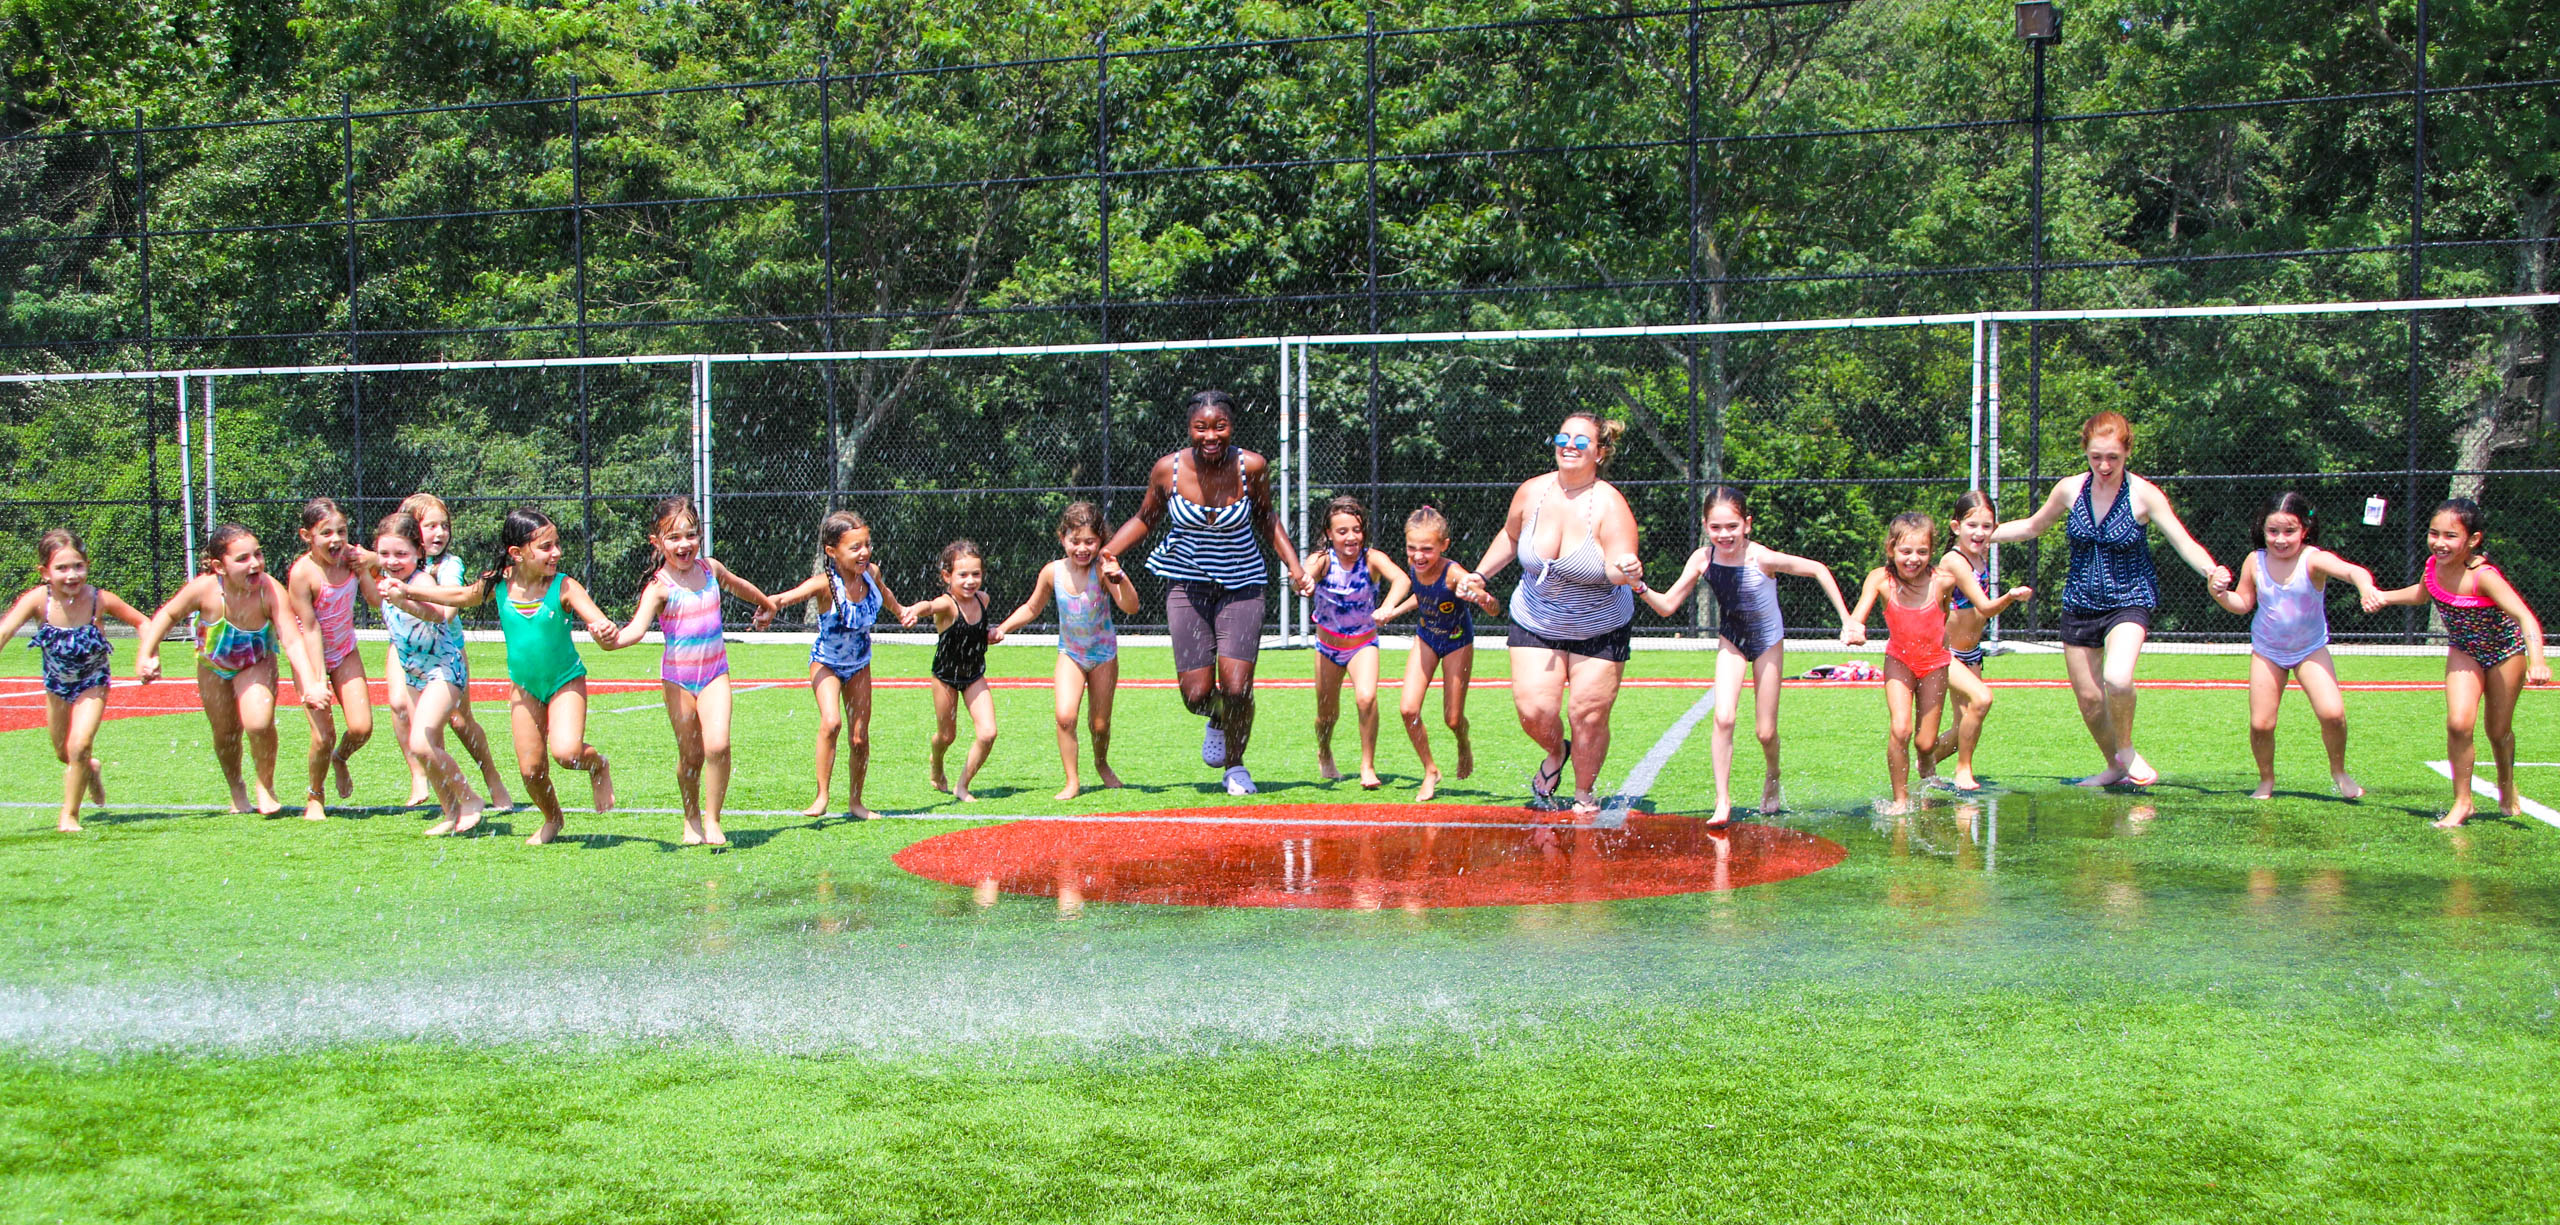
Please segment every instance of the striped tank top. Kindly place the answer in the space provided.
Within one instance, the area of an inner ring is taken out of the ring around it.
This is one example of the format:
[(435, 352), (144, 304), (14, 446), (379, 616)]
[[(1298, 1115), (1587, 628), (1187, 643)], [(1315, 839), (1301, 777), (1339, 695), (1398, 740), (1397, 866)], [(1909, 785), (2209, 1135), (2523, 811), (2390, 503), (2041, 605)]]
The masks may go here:
[(1226, 506), (1210, 507), (1183, 497), (1178, 486), (1182, 452), (1175, 452), (1174, 488), (1170, 496), (1165, 538), (1148, 558), (1148, 570), (1167, 581), (1205, 582), (1236, 589), (1260, 586), (1269, 582), (1269, 569), (1257, 541), (1250, 496), (1242, 496)]
[(657, 623), (664, 640), (661, 669), (661, 679), (695, 692), (729, 671), (722, 631), (721, 589), (704, 558), (705, 588), (696, 590), (685, 587), (663, 568), (657, 573), (665, 594)]
[(2134, 493), (2133, 478), (2128, 473), (2103, 521), (2093, 514), (2090, 492), (2095, 476), (2084, 479), (2065, 524), (2069, 548), (2069, 561), (2062, 601), (2064, 607), (2085, 612), (2100, 612), (2132, 607), (2157, 607), (2158, 600), (2157, 576), (2145, 528), (2136, 517), (2132, 505)]
[(1631, 623), (1635, 614), (1633, 588), (1611, 583), (1596, 535), (1597, 523), (1588, 523), (1581, 541), (1549, 560), (1536, 555), (1537, 528), (1547, 500), (1542, 494), (1525, 522), (1517, 554), (1524, 580), (1514, 588), (1509, 605), (1512, 621), (1532, 633), (1556, 640), (1581, 640), (1612, 632)]

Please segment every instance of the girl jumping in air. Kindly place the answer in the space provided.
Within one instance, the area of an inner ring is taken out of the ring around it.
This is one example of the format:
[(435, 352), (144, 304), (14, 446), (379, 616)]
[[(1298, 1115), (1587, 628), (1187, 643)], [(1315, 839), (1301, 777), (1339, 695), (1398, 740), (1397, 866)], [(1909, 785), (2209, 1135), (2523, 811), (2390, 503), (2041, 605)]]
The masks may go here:
[(722, 629), (721, 598), (723, 589), (757, 608), (752, 626), (759, 631), (770, 624), (777, 607), (764, 593), (717, 561), (700, 555), (701, 522), (687, 497), (662, 499), (653, 513), (649, 540), (661, 563), (645, 582), (631, 620), (618, 634), (619, 642), (639, 642), (655, 618), (664, 641), (661, 671), (663, 697), (679, 751), (677, 775), (684, 811), (683, 845), (728, 845), (720, 820), (731, 773), (732, 690)]
[[(1332, 734), (1338, 720), (1341, 685), (1346, 673), (1352, 678), (1360, 731), (1362, 788), (1374, 790), (1383, 784), (1376, 770), (1378, 648), (1378, 607), (1400, 607), (1410, 594), (1411, 581), (1383, 551), (1368, 547), (1367, 512), (1356, 497), (1337, 496), (1326, 509), (1326, 548), (1307, 564), (1306, 572), (1313, 587), (1312, 621), (1317, 634), (1316, 731), (1320, 775), (1329, 781), (1341, 779), (1332, 754)], [(1377, 577), (1383, 574), (1388, 588), (1384, 601), (1379, 598)]]
[(1740, 692), (1745, 670), (1750, 671), (1755, 698), (1755, 729), (1764, 753), (1765, 770), (1760, 812), (1770, 816), (1783, 808), (1777, 716), (1784, 663), (1784, 625), (1773, 580), (1780, 574), (1811, 578), (1819, 584), (1841, 618), (1844, 642), (1854, 645), (1864, 642), (1864, 629), (1852, 616), (1830, 569), (1819, 562), (1765, 548), (1750, 541), (1752, 525), (1744, 495), (1732, 486), (1718, 486), (1707, 495), (1703, 522), (1709, 545), (1693, 552), (1671, 590), (1657, 592), (1638, 583), (1637, 593), (1659, 616), (1674, 616), (1703, 578), (1720, 606), (1715, 725), (1712, 747), (1717, 799), (1710, 826), (1730, 821), (1732, 762)]
[[(1991, 536), (1998, 526), (1997, 508), (1988, 494), (1972, 489), (1957, 500), (1953, 513), (1952, 540), (1938, 567), (1957, 582), (1950, 599), (1945, 640), (1954, 664), (1979, 680), (1984, 670), (1985, 652), (1981, 642), (1990, 619), (2035, 595), (2032, 587), (2021, 585), (1986, 601), (1977, 597), (1988, 594), (1991, 577)], [(1973, 755), (1993, 700), (1986, 685), (1978, 703), (1968, 687), (1954, 686), (1951, 693), (1955, 727), (1953, 737), (1938, 734), (1934, 718), (1929, 729), (1936, 748), (1921, 758), (1921, 775), (1933, 777), (1936, 765), (1952, 752), (1958, 761), (1953, 785), (1962, 792), (1980, 789), (1973, 768)]]
[(493, 566), (464, 587), (385, 583), (385, 596), (466, 609), (495, 601), (505, 644), (514, 748), (522, 781), (545, 819), (528, 844), (550, 844), (566, 824), (550, 778), (551, 763), (589, 774), (595, 812), (609, 812), (615, 803), (609, 761), (584, 739), (587, 705), (586, 670), (570, 635), (574, 613), (601, 648), (618, 647), (617, 627), (599, 609), (582, 584), (558, 570), (564, 552), (556, 525), (538, 509), (520, 506), (506, 514)]
[(1065, 556), (1042, 567), (1029, 598), (994, 631), (998, 639), (1033, 621), (1046, 610), (1054, 593), (1059, 609), (1058, 655), (1055, 668), (1056, 724), (1065, 784), (1055, 799), (1074, 799), (1081, 793), (1076, 726), (1085, 695), (1091, 692), (1090, 728), (1097, 774), (1106, 789), (1123, 785), (1107, 762), (1111, 715), (1119, 670), (1113, 610), (1133, 616), (1139, 607), (1135, 586), (1116, 562), (1100, 562), (1102, 518), (1094, 503), (1079, 501), (1067, 506), (1056, 529)]
[[(450, 512), (440, 497), (420, 491), (403, 500), (399, 509), (414, 518), (422, 546), (413, 579), (445, 586), (461, 586), (466, 568), (460, 557), (449, 550), (452, 532)], [(514, 804), (485, 732), (470, 704), (467, 661), (457, 655), (452, 679), (462, 697), (452, 705), (448, 723), (480, 770), (489, 805), (506, 810)], [(424, 805), (439, 794), (429, 776), (425, 761), (416, 754), (410, 721), (415, 694), (400, 667), (388, 667), (385, 688), (397, 740), (411, 768), (410, 806)]]
[[(973, 802), (969, 785), (990, 754), (997, 732), (992, 696), (985, 680), (987, 647), (1001, 638), (987, 618), (992, 599), (983, 592), (984, 560), (978, 546), (965, 538), (948, 543), (940, 555), (940, 572), (946, 593), (919, 605), (908, 606), (899, 618), (907, 626), (928, 615), (934, 619), (938, 636), (931, 667), (936, 727), (930, 742), (930, 782), (935, 790), (950, 793), (958, 803)], [(946, 778), (945, 755), (956, 739), (957, 707), (966, 702), (973, 729), (973, 740), (956, 786)]]
[(2298, 682), (2318, 718), (2337, 794), (2353, 800), (2364, 790), (2348, 773), (2344, 762), (2347, 731), (2343, 699), (2330, 654), (2325, 592), (2329, 579), (2349, 580), (2362, 595), (2379, 599), (2371, 572), (2311, 543), (2317, 538), (2313, 507), (2305, 496), (2291, 491), (2278, 494), (2259, 515), (2257, 533), (2262, 546), (2243, 564), (2236, 586), (2212, 591), (2213, 599), (2234, 614), (2251, 616), (2250, 742), (2260, 779), (2252, 798), (2269, 799), (2273, 796), (2275, 729), (2288, 673)]
[[(442, 818), (424, 830), (429, 837), (468, 832), (478, 826), (486, 805), (463, 778), (460, 768), (444, 747), (443, 736), (453, 709), (468, 702), (468, 681), (463, 634), (454, 609), (396, 595), (382, 601), (381, 614), (390, 644), (389, 676), (399, 681), (413, 715), (406, 725), (404, 750), (413, 761), (423, 763), (431, 786), (442, 807)], [(399, 583), (413, 580), (421, 573), (425, 547), (419, 522), (409, 512), (399, 510), (381, 520), (375, 531), (375, 551), (385, 578)]]
[(845, 731), (849, 776), (848, 818), (869, 819), (873, 814), (862, 802), (868, 759), (872, 688), (872, 630), (884, 608), (892, 617), (903, 617), (905, 609), (884, 582), (873, 559), (872, 533), (861, 517), (852, 511), (836, 511), (823, 518), (818, 531), (819, 551), (810, 579), (772, 598), (778, 606), (812, 601), (817, 633), (810, 657), (810, 682), (819, 712), (814, 757), (817, 790), (804, 815), (822, 817), (831, 809), (830, 790), (838, 729)]
[(91, 802), (105, 802), (99, 765), (92, 752), (112, 678), (113, 652), (98, 623), (104, 615), (140, 629), (147, 619), (115, 594), (89, 584), (86, 548), (76, 532), (56, 528), (40, 537), (36, 548), (41, 583), (23, 593), (0, 619), (0, 642), (8, 639), (32, 619), (38, 625), (31, 647), (41, 654), (49, 735), (58, 759), (63, 763), (63, 798), (57, 824), (58, 832), (81, 832), (78, 816), (84, 793)]
[(1390, 621), (1410, 610), (1416, 613), (1414, 643), (1408, 655), (1400, 702), (1401, 719), (1425, 772), (1416, 799), (1432, 801), (1442, 776), (1432, 754), (1422, 712), (1434, 670), (1444, 662), (1444, 717), (1456, 745), (1455, 778), (1466, 779), (1473, 771), (1470, 729), (1465, 710), (1474, 654), (1474, 611), (1497, 612), (1500, 606), (1479, 586), (1468, 584), (1472, 599), (1458, 592), (1474, 576), (1446, 556), (1450, 543), (1448, 523), (1439, 510), (1425, 506), (1410, 513), (1405, 525), (1405, 547), (1411, 575), (1411, 593), (1405, 600), (1392, 601), (1378, 611), (1378, 621)]
[(2448, 646), (2446, 679), (2448, 748), (2453, 775), (2453, 800), (2438, 828), (2460, 827), (2474, 814), (2475, 724), (2485, 703), (2488, 734), (2496, 764), (2501, 813), (2512, 818), (2522, 810), (2514, 778), (2516, 752), (2512, 719), (2522, 685), (2550, 682), (2539, 620), (2499, 569), (2478, 553), (2484, 536), (2484, 515), (2477, 502), (2459, 497), (2442, 503), (2426, 529), (2429, 551), (2421, 582), (2391, 592), (2370, 591), (2362, 603), (2368, 613), (2390, 604), (2421, 605), (2433, 600), (2443, 620)]
[[(292, 616), (285, 586), (266, 572), (258, 539), (244, 526), (224, 523), (207, 538), (203, 572), (189, 582), (153, 615), (140, 634), (136, 673), (146, 684), (160, 677), (159, 644), (182, 617), (199, 616), (196, 684), (230, 794), (231, 811), (273, 816), (283, 807), (274, 793), (276, 658), (280, 651), (291, 663), (303, 704), (316, 719), (325, 715), (331, 689), (305, 634), (278, 619)], [(255, 798), (244, 783), (239, 753), (245, 733), (255, 769)]]
[(333, 500), (324, 497), (311, 500), (302, 510), (300, 536), (307, 549), (290, 567), (286, 589), (308, 646), (321, 660), (334, 701), (344, 709), (347, 730), (341, 739), (325, 706), (311, 710), (311, 740), (304, 820), (323, 820), (326, 815), (322, 789), (333, 778), (338, 799), (350, 798), (354, 790), (347, 760), (369, 740), (372, 730), (372, 710), (363, 660), (357, 648), (355, 605), (360, 601), (379, 604), (379, 592), (363, 579), (366, 571), (379, 572), (376, 557), (350, 540), (350, 524)]
[(1955, 667), (1946, 640), (1949, 599), (1962, 586), (1972, 586), (1974, 596), (1986, 597), (1969, 570), (1957, 575), (1931, 562), (1936, 524), (1925, 514), (1906, 511), (1888, 524), (1885, 565), (1869, 572), (1848, 621), (1862, 632), (1870, 609), (1881, 602), (1888, 632), (1884, 692), (1889, 715), (1888, 770), (1892, 793), (1887, 815), (1908, 812), (1911, 757), (1915, 744), (1921, 762), (1935, 761), (1941, 709), (1950, 688), (1958, 692), (1978, 711), (1988, 709), (1992, 694), (1972, 670)]

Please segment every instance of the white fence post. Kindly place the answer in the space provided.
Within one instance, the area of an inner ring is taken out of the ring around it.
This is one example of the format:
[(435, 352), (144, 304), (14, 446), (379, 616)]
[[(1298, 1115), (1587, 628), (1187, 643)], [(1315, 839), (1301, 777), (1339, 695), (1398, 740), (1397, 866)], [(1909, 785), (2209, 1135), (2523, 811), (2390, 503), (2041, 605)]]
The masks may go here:
[[(1985, 385), (1988, 443), (1986, 491), (1997, 509), (2000, 505), (2000, 422), (2001, 418), (2000, 359), (2001, 326), (1997, 319), (1987, 322), (1987, 349)], [(1996, 545), (1989, 550), (1991, 584), (1996, 590), (2001, 584), (2000, 552)], [(1988, 639), (1996, 648), (2001, 642), (2001, 624), (1998, 615), (1989, 620)], [(1995, 516), (2003, 512), (1995, 509)]]
[(186, 376), (182, 374), (175, 379), (177, 399), (177, 436), (182, 487), (182, 530), (185, 543), (180, 570), (181, 575), (192, 574), (195, 568), (192, 562), (197, 541), (193, 487), (193, 459), (190, 453), (190, 429), (188, 419), (188, 393)]

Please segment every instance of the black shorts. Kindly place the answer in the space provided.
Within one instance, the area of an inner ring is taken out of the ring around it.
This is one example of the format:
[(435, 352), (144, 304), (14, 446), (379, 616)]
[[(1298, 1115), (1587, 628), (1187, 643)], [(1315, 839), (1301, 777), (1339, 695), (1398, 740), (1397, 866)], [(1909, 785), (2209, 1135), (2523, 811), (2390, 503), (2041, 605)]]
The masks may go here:
[(2103, 648), (2108, 633), (2119, 624), (2136, 624), (2148, 631), (2152, 623), (2153, 609), (2144, 605), (2105, 610), (2083, 610), (2064, 606), (2057, 625), (2059, 639), (2064, 645), (2088, 648)]
[(1508, 627), (1507, 646), (1515, 648), (1544, 648), (1572, 655), (1625, 664), (1630, 655), (1632, 621), (1613, 630), (1579, 640), (1556, 639), (1535, 633), (1515, 624)]
[(1256, 661), (1266, 610), (1264, 585), (1232, 589), (1213, 582), (1179, 581), (1172, 584), (1167, 595), (1168, 626), (1178, 673), (1211, 667), (1221, 657), (1251, 663)]

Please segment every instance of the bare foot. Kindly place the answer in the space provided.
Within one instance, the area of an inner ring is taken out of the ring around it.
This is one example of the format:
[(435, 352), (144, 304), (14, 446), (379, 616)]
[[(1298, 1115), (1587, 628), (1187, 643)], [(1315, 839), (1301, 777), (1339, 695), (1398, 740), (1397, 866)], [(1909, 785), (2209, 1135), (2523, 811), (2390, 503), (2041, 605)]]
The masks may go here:
[(334, 788), (338, 799), (348, 799), (352, 797), (353, 787), (351, 772), (345, 759), (333, 754), (331, 760)]
[(261, 783), (256, 787), (254, 810), (261, 816), (271, 817), (280, 814), (284, 807), (281, 801), (266, 784)]
[(2340, 796), (2347, 799), (2359, 799), (2365, 794), (2364, 788), (2354, 779), (2344, 772), (2333, 773), (2333, 785)]
[(609, 812), (615, 807), (615, 797), (610, 764), (600, 753), (594, 768), (589, 772), (591, 785), (593, 810), (600, 814)]
[(849, 807), (845, 814), (848, 819), (862, 821), (874, 820), (876, 814), (866, 806), (859, 803), (855, 803)]
[(307, 821), (321, 821), (327, 818), (325, 805), (317, 792), (308, 794), (303, 819)]
[(2503, 816), (2510, 818), (2515, 818), (2522, 815), (2521, 802), (2519, 797), (2508, 795), (2502, 795), (2499, 807)]
[(488, 806), (503, 810), (512, 809), (517, 806), (510, 793), (502, 782), (492, 779), (488, 783)]
[(435, 799), (431, 783), (422, 773), (413, 773), (411, 790), (405, 806), (414, 807), (426, 805)]
[(1911, 808), (1907, 798), (1885, 800), (1876, 804), (1875, 809), (1879, 814), (1889, 816), (1901, 816), (1907, 814)]
[(84, 828), (73, 815), (65, 814), (58, 817), (57, 832), (66, 833), (84, 832)]
[(683, 819), (683, 830), (680, 841), (682, 845), (700, 845), (706, 840), (700, 817), (687, 814)]
[(1071, 781), (1059, 792), (1054, 795), (1053, 799), (1063, 801), (1076, 799), (1081, 793), (1081, 787), (1079, 783)]
[(814, 818), (826, 816), (831, 809), (831, 801), (827, 792), (821, 790), (809, 805), (801, 811), (801, 815)]
[(1427, 768), (1416, 796), (1417, 801), (1426, 802), (1433, 800), (1436, 796), (1436, 789), (1441, 777), (1440, 772), (1435, 768)]
[(1118, 789), (1124, 785), (1121, 779), (1108, 766), (1097, 763), (1097, 771), (1100, 778), (1102, 787), (1106, 789)]
[(1383, 786), (1383, 781), (1373, 768), (1363, 769), (1359, 782), (1362, 788), (1368, 790), (1376, 790)]
[(717, 817), (706, 815), (703, 819), (703, 843), (715, 847), (725, 847), (730, 844)]
[(565, 827), (565, 819), (558, 817), (551, 817), (546, 819), (533, 835), (527, 838), (527, 845), (546, 845), (557, 839)]
[(1473, 772), (1473, 760), (1471, 746), (1468, 737), (1458, 737), (1454, 777), (1460, 780), (1467, 779)]
[(430, 837), (438, 837), (450, 835), (456, 831), (457, 819), (448, 817), (439, 820), (424, 829), (423, 836)]
[(1326, 781), (1339, 781), (1343, 776), (1329, 752), (1319, 752), (1319, 776)]
[(952, 789), (944, 773), (936, 769), (929, 774), (929, 786), (937, 792), (950, 793)]
[(95, 804), (102, 804), (106, 802), (105, 793), (103, 789), (101, 764), (93, 757), (87, 763), (88, 774), (87, 787), (89, 802)]
[(229, 812), (236, 814), (247, 814), (253, 810), (248, 792), (244, 784), (238, 781), (233, 781), (229, 783), (230, 803)]
[(478, 796), (465, 788), (455, 816), (453, 833), (467, 833), (479, 824), (486, 809), (485, 805)]
[(1977, 778), (1968, 771), (1960, 770), (1955, 776), (1952, 784), (1957, 791), (1970, 792), (1981, 790), (1981, 785)]
[(954, 801), (958, 803), (974, 803), (975, 797), (965, 787), (951, 789)]
[(2272, 798), (2274, 789), (2274, 783), (2272, 779), (2262, 779), (2258, 786), (2250, 794), (2250, 798), (2257, 800), (2268, 800)]
[(2441, 819), (2433, 823), (2435, 828), (2444, 829), (2452, 829), (2464, 825), (2474, 814), (2474, 804), (2467, 794), (2456, 800)]
[(2111, 766), (2108, 770), (2073, 781), (2075, 786), (2091, 788), (2101, 788), (2115, 785), (2125, 780), (2125, 770), (2120, 766)]
[(1721, 827), (1727, 825), (1731, 819), (1731, 807), (1729, 801), (1720, 801), (1711, 817), (1706, 820), (1705, 824), (1710, 827)]
[(2123, 764), (2123, 781), (2138, 787), (2147, 787), (2159, 782), (2159, 773), (2139, 753), (2128, 751), (2129, 760)]
[(1764, 781), (1764, 789), (1759, 809), (1763, 816), (1772, 816), (1784, 810), (1781, 781), (1772, 777)]

